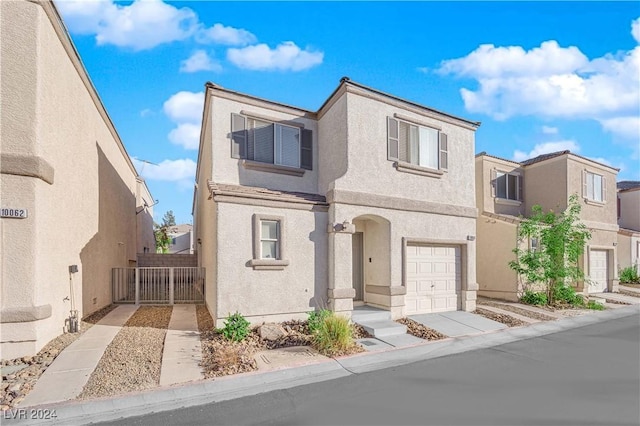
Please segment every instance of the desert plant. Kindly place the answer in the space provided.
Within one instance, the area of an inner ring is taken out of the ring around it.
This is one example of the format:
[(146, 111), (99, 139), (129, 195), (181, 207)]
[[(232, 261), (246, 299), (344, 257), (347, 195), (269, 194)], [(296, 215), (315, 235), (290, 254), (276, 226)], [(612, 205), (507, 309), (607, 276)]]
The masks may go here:
[(640, 284), (640, 277), (638, 273), (637, 266), (636, 265), (624, 268), (619, 271), (619, 279), (620, 283), (631, 284)]
[(250, 322), (245, 319), (239, 312), (229, 315), (224, 322), (224, 327), (220, 331), (223, 335), (223, 336), (229, 340), (236, 341), (240, 341), (244, 340), (249, 333), (250, 329)]
[(582, 295), (576, 293), (575, 289), (573, 287), (564, 285), (556, 285), (553, 290), (553, 301), (560, 303), (566, 303), (572, 306), (584, 306), (584, 300)]
[(605, 309), (603, 305), (593, 300), (590, 300), (586, 305), (585, 307), (588, 309), (597, 310), (603, 310)]
[(331, 356), (339, 354), (347, 350), (354, 345), (352, 334), (352, 326), (347, 318), (330, 313), (321, 323), (317, 331), (313, 336), (313, 342), (316, 349), (324, 355)]
[(546, 293), (542, 292), (534, 292), (530, 290), (526, 290), (520, 300), (523, 303), (533, 305), (547, 305), (548, 301)]
[(308, 328), (311, 335), (315, 334), (319, 329), (326, 318), (332, 314), (331, 310), (325, 309), (322, 309), (314, 311), (308, 313)]

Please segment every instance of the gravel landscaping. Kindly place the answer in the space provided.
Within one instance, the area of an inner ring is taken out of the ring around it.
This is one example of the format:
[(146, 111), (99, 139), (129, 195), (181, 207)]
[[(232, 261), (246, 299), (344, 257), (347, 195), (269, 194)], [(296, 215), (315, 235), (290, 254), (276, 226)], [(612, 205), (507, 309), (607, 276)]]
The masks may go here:
[(516, 313), (524, 316), (542, 321), (552, 321), (556, 318), (540, 313), (531, 311), (526, 309), (511, 305), (494, 302), (487, 300), (477, 300), (478, 305), (483, 305), (495, 307), (504, 310)]
[(47, 343), (36, 355), (1, 361), (2, 373), (2, 383), (0, 387), (0, 410), (5, 411), (15, 407), (33, 388), (39, 378), (63, 349), (71, 344), (92, 326), (114, 309), (116, 305), (110, 305), (94, 313), (80, 322), (78, 333), (66, 333), (59, 336)]
[(449, 337), (413, 320), (405, 317), (406, 318), (399, 318), (396, 322), (403, 324), (407, 326), (407, 332), (412, 335), (419, 338), (427, 340), (438, 340), (443, 339)]
[(498, 313), (480, 308), (478, 308), (472, 313), (480, 315), (494, 321), (499, 322), (508, 326), (509, 327), (514, 327), (528, 325), (528, 324), (521, 320), (516, 318), (509, 315)]
[(156, 387), (159, 383), (163, 349), (166, 330), (170, 322), (172, 310), (172, 306), (142, 306), (135, 312), (116, 336), (108, 347), (78, 398), (84, 399), (114, 395)]
[(622, 295), (629, 296), (633, 297), (640, 298), (640, 293), (635, 292), (622, 289), (619, 289), (618, 293)]
[[(275, 324), (275, 328), (280, 328), (282, 335), (272, 339), (262, 338), (259, 331), (260, 326), (253, 327), (247, 337), (241, 342), (230, 341), (215, 330), (213, 319), (204, 305), (197, 305), (196, 310), (203, 354), (201, 364), (206, 378), (217, 377), (254, 371), (258, 368), (254, 355), (258, 352), (264, 350), (276, 349), (294, 346), (312, 346), (312, 338), (307, 325), (307, 321), (293, 320)], [(353, 339), (357, 339), (370, 336), (360, 325), (354, 325)], [(348, 355), (365, 351), (360, 345), (354, 345), (351, 349), (343, 353), (335, 354), (335, 356)]]

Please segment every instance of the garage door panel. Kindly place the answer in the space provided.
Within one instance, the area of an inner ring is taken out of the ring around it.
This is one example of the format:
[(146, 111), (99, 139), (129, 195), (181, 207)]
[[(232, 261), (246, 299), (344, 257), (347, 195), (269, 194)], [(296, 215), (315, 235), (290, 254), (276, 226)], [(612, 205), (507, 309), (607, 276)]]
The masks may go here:
[(405, 297), (405, 310), (407, 314), (438, 312), (457, 310), (459, 305), (459, 291), (461, 287), (461, 266), (460, 248), (452, 246), (407, 246), (407, 293)]
[(591, 250), (589, 256), (589, 275), (591, 282), (589, 286), (589, 292), (594, 293), (606, 291), (607, 287), (608, 269), (608, 259), (606, 250)]

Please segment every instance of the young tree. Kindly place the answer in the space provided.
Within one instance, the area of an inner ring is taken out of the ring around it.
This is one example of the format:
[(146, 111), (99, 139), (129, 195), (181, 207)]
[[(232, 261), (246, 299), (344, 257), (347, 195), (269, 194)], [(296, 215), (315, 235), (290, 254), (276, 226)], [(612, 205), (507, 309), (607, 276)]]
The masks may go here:
[(174, 213), (169, 209), (163, 216), (162, 224), (154, 223), (154, 231), (156, 243), (156, 251), (159, 253), (167, 253), (171, 242), (171, 238), (169, 235), (169, 228), (176, 225)]
[(164, 215), (163, 217), (163, 221), (162, 226), (166, 227), (175, 226), (176, 226), (175, 216), (174, 215), (172, 210), (168, 210)]
[[(578, 221), (581, 209), (578, 196), (574, 194), (570, 196), (567, 208), (564, 212), (558, 214), (552, 211), (544, 213), (539, 205), (532, 207), (533, 215), (529, 218), (525, 218), (521, 221), (518, 233), (518, 245), (513, 251), (516, 255), (517, 260), (509, 262), (509, 266), (528, 284), (541, 284), (545, 286), (548, 303), (553, 303), (554, 295), (559, 287), (563, 287), (584, 279), (584, 273), (580, 268), (578, 264), (579, 257), (583, 254), (586, 242), (592, 237), (586, 226)], [(537, 246), (536, 250), (521, 247), (524, 243), (537, 238)]]

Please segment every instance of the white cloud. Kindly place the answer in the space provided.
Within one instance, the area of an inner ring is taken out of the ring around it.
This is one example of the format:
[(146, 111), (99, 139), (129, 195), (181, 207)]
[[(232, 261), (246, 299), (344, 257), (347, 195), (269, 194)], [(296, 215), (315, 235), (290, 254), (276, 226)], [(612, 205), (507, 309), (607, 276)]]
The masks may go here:
[(199, 149), (199, 144), (201, 121), (203, 112), (204, 100), (204, 92), (198, 92), (180, 91), (171, 96), (163, 105), (163, 109), (168, 118), (178, 125), (168, 133), (168, 139), (174, 144), (183, 146), (186, 149)]
[(198, 92), (180, 91), (171, 96), (163, 105), (163, 109), (166, 115), (173, 121), (178, 123), (182, 122), (199, 123), (202, 117), (204, 102), (204, 92)]
[(558, 129), (557, 127), (553, 127), (544, 125), (542, 127), (542, 133), (545, 134), (556, 134), (558, 133)]
[(240, 68), (255, 70), (284, 70), (299, 71), (307, 69), (322, 63), (323, 59), (324, 53), (319, 51), (301, 50), (295, 43), (288, 41), (280, 44), (274, 49), (269, 48), (266, 44), (261, 44), (239, 48), (230, 48), (227, 52), (227, 59)]
[(164, 160), (158, 164), (153, 164), (141, 161), (133, 157), (134, 164), (144, 178), (151, 180), (181, 182), (188, 181), (193, 182), (195, 178), (196, 164), (192, 159)]
[(181, 61), (180, 72), (191, 73), (201, 71), (214, 71), (218, 72), (222, 70), (222, 66), (216, 62), (208, 55), (206, 51), (202, 50), (196, 50), (188, 59)]
[[(548, 41), (528, 51), (519, 46), (497, 47), (490, 45), (482, 45), (465, 57), (443, 61), (438, 72), (476, 80), (480, 84), (476, 90), (460, 89), (467, 111), (486, 114), (498, 120), (504, 120), (514, 116), (525, 116), (530, 115), (550, 118), (589, 119), (598, 121), (608, 130), (624, 138), (633, 138), (632, 143), (637, 144), (639, 136), (630, 125), (618, 126), (610, 124), (627, 118), (637, 119), (640, 100), (640, 46), (626, 52), (619, 52), (590, 60), (576, 46), (560, 47), (556, 41)], [(640, 30), (640, 20), (635, 20), (632, 26), (635, 37)]]
[(143, 118), (150, 116), (155, 114), (154, 113), (151, 109), (147, 108), (140, 111), (140, 117), (144, 117)]
[(181, 145), (186, 149), (193, 149), (197, 150), (199, 148), (200, 132), (200, 125), (188, 123), (181, 123), (169, 133), (168, 137), (171, 142), (177, 145)]
[(124, 6), (116, 3), (112, 0), (87, 1), (69, 0), (56, 3), (59, 8), (70, 31), (79, 34), (95, 34), (97, 45), (109, 44), (140, 50), (149, 49), (162, 44), (185, 39), (194, 34), (199, 25), (197, 15), (189, 8), (177, 8), (160, 0), (136, 0), (129, 5)]
[(580, 147), (574, 140), (561, 140), (559, 141), (554, 141), (538, 144), (528, 153), (522, 151), (516, 150), (513, 155), (513, 160), (519, 162), (536, 157), (540, 155), (560, 151), (569, 150), (574, 153), (579, 153)]
[(225, 45), (243, 46), (257, 42), (256, 36), (244, 29), (239, 29), (217, 23), (211, 27), (206, 29), (201, 29), (196, 35), (196, 40), (202, 44), (213, 43)]
[(640, 17), (633, 21), (632, 20), (631, 29), (631, 33), (633, 37), (636, 41), (638, 43), (640, 43)]
[(601, 120), (600, 122), (604, 129), (610, 132), (618, 134), (630, 139), (636, 138), (636, 140), (640, 139), (640, 117), (636, 116), (630, 116), (628, 117), (619, 117)]

